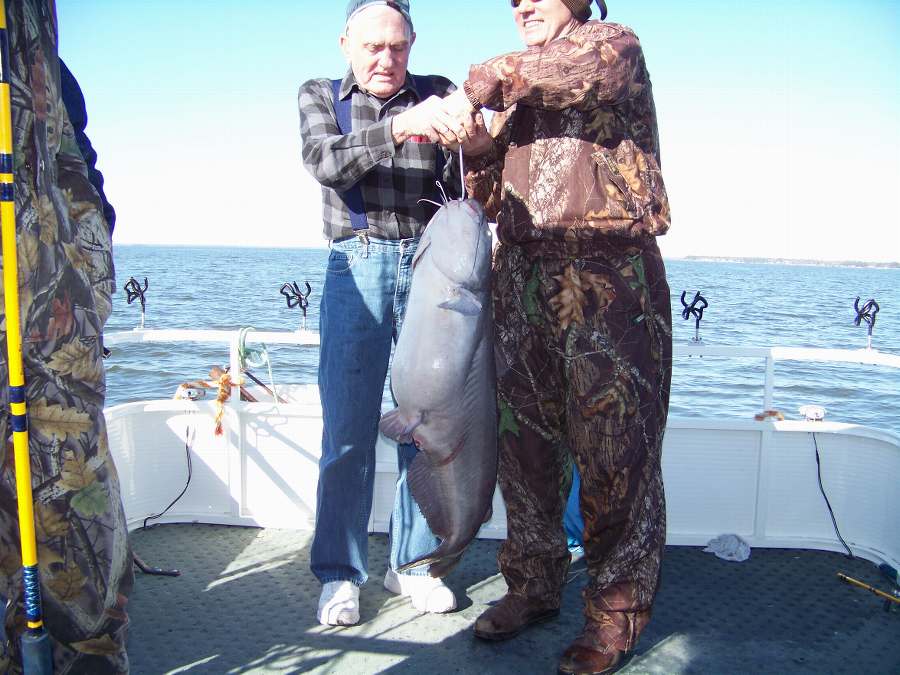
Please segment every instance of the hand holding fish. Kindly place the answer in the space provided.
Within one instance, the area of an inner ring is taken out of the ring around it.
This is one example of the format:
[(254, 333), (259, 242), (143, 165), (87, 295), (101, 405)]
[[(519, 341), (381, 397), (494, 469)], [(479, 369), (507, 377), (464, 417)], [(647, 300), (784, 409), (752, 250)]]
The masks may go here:
[(442, 99), (436, 96), (431, 96), (415, 106), (404, 111), (393, 117), (391, 131), (395, 143), (399, 144), (418, 136), (427, 137), (430, 142), (439, 143), (449, 146), (458, 142), (458, 138), (449, 127), (438, 121), (438, 117), (442, 108)]
[(477, 133), (477, 122), (473, 111), (470, 106), (468, 112), (460, 112), (452, 99), (453, 94), (441, 100), (441, 105), (437, 107), (434, 118), (432, 122), (435, 129), (442, 133), (442, 137), (451, 139), (452, 143), (442, 143), (454, 151), (458, 150), (460, 144), (466, 145)]
[(475, 129), (466, 142), (462, 143), (462, 149), (464, 154), (469, 157), (476, 157), (487, 152), (493, 147), (494, 139), (488, 130), (486, 126), (484, 118), (480, 111), (474, 114)]
[(451, 129), (456, 135), (457, 143), (446, 146), (456, 152), (461, 144), (464, 154), (471, 156), (476, 156), (487, 152), (493, 144), (493, 140), (486, 127), (483, 115), (475, 111), (462, 89), (460, 89), (442, 99), (440, 108), (436, 116), (435, 127)]
[(463, 125), (468, 120), (472, 120), (476, 111), (466, 95), (464, 89), (460, 88), (442, 99), (442, 111), (447, 117), (458, 125)]

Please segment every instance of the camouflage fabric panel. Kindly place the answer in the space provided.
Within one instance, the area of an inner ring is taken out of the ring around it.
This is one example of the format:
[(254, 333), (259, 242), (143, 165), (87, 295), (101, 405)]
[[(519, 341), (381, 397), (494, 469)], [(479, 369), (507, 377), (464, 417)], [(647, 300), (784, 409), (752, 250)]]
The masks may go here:
[(644, 249), (611, 243), (601, 254), (587, 258), (529, 257), (521, 247), (501, 245), (496, 254), (494, 299), (500, 419), (500, 483), (508, 513), (508, 537), (501, 549), (499, 563), (512, 592), (541, 597), (547, 602), (557, 602), (568, 562), (562, 523), (566, 452), (571, 453), (582, 477), (581, 508), (585, 523), (584, 542), (589, 581), (584, 594), (587, 622), (603, 634), (607, 644), (631, 645), (648, 619), (657, 586), (665, 536), (665, 508), (661, 469), (661, 449), (668, 407), (671, 372), (671, 320), (669, 290), (661, 257), (655, 245)]
[(504, 129), (491, 129), (498, 141), (487, 155), (470, 162), (469, 191), (490, 207), (494, 202), (499, 234), (501, 241), (561, 249), (571, 256), (586, 255), (607, 234), (639, 238), (665, 234), (670, 224), (670, 208), (661, 172), (657, 120), (650, 79), (638, 39), (629, 28), (616, 24), (590, 22), (546, 46), (500, 56), (470, 69), (469, 84), (488, 108), (508, 111), (500, 120)]
[(538, 108), (555, 111), (572, 106), (587, 110), (602, 105), (617, 105), (639, 95), (649, 79), (644, 68), (644, 59), (639, 39), (629, 27), (611, 22), (588, 21), (563, 37), (541, 47), (532, 47), (522, 51), (505, 54), (471, 67), (468, 80), (471, 90), (484, 106), (493, 110), (504, 110), (519, 102)]
[(494, 139), (493, 147), (485, 154), (473, 157), (465, 156), (465, 179), (467, 194), (481, 203), (489, 221), (496, 222), (498, 214), (502, 206), (502, 175), (504, 159), (507, 152), (511, 127), (507, 122), (515, 110), (515, 105), (505, 111), (495, 113), (491, 119), (490, 132)]
[[(133, 583), (132, 563), (116, 470), (109, 452), (104, 417), (105, 375), (101, 359), (103, 326), (110, 312), (114, 280), (110, 235), (60, 97), (55, 8), (53, 0), (24, 0), (6, 3), (10, 42), (19, 282), (25, 372), (30, 424), (30, 448), (45, 623), (54, 646), (55, 673), (121, 673), (129, 671), (125, 650), (126, 602)], [(5, 626), (9, 642), (0, 646), (0, 672), (19, 672), (17, 637), (24, 627), (15, 481), (6, 412), (0, 430), (0, 594), (6, 599)], [(6, 346), (4, 342), (0, 373), (3, 407), (8, 410)]]

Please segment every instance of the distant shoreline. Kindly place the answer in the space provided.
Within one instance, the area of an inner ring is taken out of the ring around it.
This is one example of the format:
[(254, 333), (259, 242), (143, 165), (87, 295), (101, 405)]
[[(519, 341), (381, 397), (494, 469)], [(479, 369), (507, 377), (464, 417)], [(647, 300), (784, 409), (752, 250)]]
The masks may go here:
[[(871, 262), (851, 260), (837, 261), (806, 259), (776, 258), (757, 257), (696, 255), (686, 256), (664, 256), (664, 260), (681, 260), (695, 262), (785, 265), (833, 267), (849, 267), (879, 269), (900, 269), (900, 262)], [(124, 244), (114, 244), (113, 248), (141, 247), (146, 248), (156, 247), (161, 248), (204, 249), (257, 249), (280, 250), (305, 250), (328, 251), (327, 243), (320, 246), (260, 246), (209, 244), (148, 244), (126, 243)]]
[(850, 260), (840, 261), (828, 261), (809, 259), (772, 258), (756, 257), (723, 256), (685, 256), (672, 259), (696, 262), (720, 262), (754, 264), (789, 265), (832, 267), (847, 267), (893, 269), (900, 269), (900, 262), (871, 262)]

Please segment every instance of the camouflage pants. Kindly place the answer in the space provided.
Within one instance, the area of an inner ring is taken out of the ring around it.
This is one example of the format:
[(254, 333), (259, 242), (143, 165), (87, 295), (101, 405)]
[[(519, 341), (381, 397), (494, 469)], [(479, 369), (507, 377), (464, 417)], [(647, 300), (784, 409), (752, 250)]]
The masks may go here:
[(586, 622), (605, 644), (629, 650), (648, 620), (657, 587), (665, 538), (665, 508), (661, 469), (661, 448), (667, 412), (671, 374), (671, 314), (669, 290), (656, 242), (640, 249), (624, 244), (608, 246), (599, 257), (529, 257), (521, 247), (501, 245), (495, 259), (494, 309), (497, 332), (500, 461), (499, 480), (508, 515), (508, 536), (499, 553), (499, 564), (511, 592), (558, 605), (569, 559), (562, 523), (566, 496), (566, 464), (574, 458), (582, 478), (580, 501), (585, 524), (584, 547), (589, 579), (584, 595)]
[[(55, 675), (128, 673), (129, 667), (125, 645), (127, 622), (126, 604), (133, 584), (132, 559), (115, 465), (110, 453), (104, 416), (105, 374), (102, 359), (102, 330), (111, 310), (114, 276), (111, 237), (61, 96), (54, 0), (18, 0), (6, 3), (10, 66), (19, 301), (23, 340), (22, 349), (29, 417), (29, 443), (36, 531), (45, 627), (51, 636)], [(0, 564), (0, 603), (5, 639), (0, 639), (0, 673), (21, 672), (18, 638), (25, 627), (17, 502), (8, 416), (8, 373), (5, 313), (0, 311)]]

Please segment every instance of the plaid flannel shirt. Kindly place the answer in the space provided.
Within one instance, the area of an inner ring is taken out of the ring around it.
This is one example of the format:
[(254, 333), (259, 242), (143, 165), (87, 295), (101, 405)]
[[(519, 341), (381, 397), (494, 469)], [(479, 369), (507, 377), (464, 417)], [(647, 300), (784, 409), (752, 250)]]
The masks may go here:
[[(457, 198), (460, 192), (459, 166), (455, 155), (435, 144), (408, 142), (396, 146), (391, 133), (391, 117), (413, 106), (421, 100), (409, 73), (404, 86), (391, 99), (383, 100), (363, 91), (350, 70), (343, 79), (340, 89), (341, 99), (352, 94), (353, 133), (342, 135), (335, 116), (331, 81), (327, 79), (312, 79), (301, 85), (298, 96), (303, 165), (322, 186), (324, 236), (330, 240), (353, 236), (349, 213), (340, 195), (360, 181), (371, 237), (392, 240), (414, 237), (420, 234), (436, 210), (431, 204), (418, 202), (423, 198), (435, 199), (437, 194), (435, 158), (438, 151), (444, 152), (446, 160), (442, 182), (449, 198)], [(435, 94), (443, 97), (456, 89), (451, 81), (439, 76), (430, 76)]]

